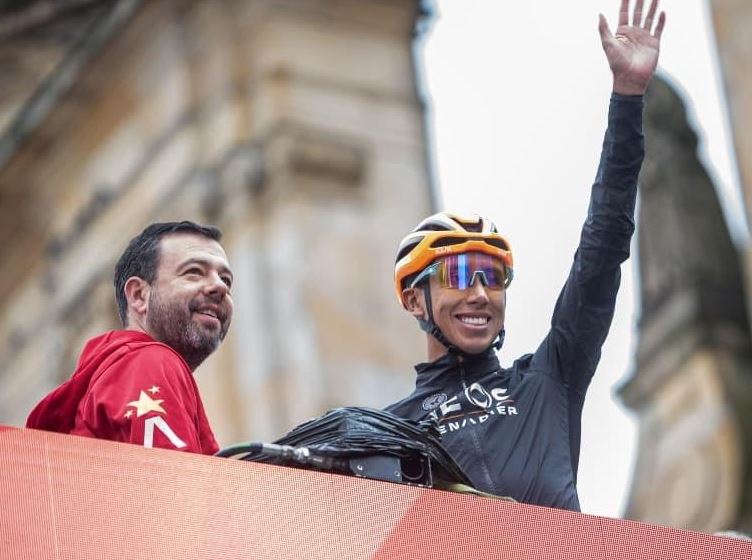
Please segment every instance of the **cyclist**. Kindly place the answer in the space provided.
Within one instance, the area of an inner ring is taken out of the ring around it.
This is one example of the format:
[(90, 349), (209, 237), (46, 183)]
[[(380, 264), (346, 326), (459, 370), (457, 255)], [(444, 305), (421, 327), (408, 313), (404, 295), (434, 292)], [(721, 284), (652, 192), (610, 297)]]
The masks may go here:
[(489, 219), (477, 216), (465, 217), (443, 212), (426, 218), (400, 243), (395, 269), (396, 295), (426, 333), (428, 362), (416, 366), (417, 376), (415, 392), (386, 410), (414, 420), (430, 415), (438, 421), (444, 445), (480, 491), (511, 497), (522, 502), (579, 511), (580, 507), (576, 486), (580, 444), (582, 406), (612, 319), (620, 278), (620, 264), (629, 257), (638, 177), (644, 153), (642, 129), (643, 95), (657, 65), (665, 13), (656, 18), (657, 0), (653, 0), (643, 21), (643, 0), (638, 0), (629, 23), (629, 0), (622, 0), (616, 32), (612, 34), (604, 17), (600, 16), (599, 32), (606, 57), (613, 74), (613, 88), (605, 137), (588, 213), (571, 270), (554, 309), (550, 331), (534, 353), (522, 356), (508, 368), (501, 367), (495, 352), (503, 344), (506, 291), (513, 279), (513, 257), (509, 242)]

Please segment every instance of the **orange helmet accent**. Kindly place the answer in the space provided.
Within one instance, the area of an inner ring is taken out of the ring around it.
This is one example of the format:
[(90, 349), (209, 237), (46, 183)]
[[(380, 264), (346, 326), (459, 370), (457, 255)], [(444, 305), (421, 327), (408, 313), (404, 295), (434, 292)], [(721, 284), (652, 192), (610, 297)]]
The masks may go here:
[(442, 211), (427, 218), (402, 240), (399, 246), (394, 276), (398, 301), (405, 306), (402, 295), (406, 279), (420, 272), (438, 258), (443, 256), (471, 252), (481, 252), (501, 259), (512, 275), (513, 271), (513, 260), (511, 248), (506, 238), (499, 234), (496, 225), (488, 219), (478, 215), (466, 217)]

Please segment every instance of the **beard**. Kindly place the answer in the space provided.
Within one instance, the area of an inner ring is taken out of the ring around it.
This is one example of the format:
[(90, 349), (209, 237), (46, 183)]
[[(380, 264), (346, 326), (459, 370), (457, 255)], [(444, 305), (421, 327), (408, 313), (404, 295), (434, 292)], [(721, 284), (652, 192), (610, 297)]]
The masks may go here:
[(186, 306), (183, 302), (162, 298), (156, 290), (152, 290), (149, 299), (149, 311), (146, 321), (149, 332), (156, 340), (169, 346), (179, 353), (187, 363), (191, 370), (195, 370), (219, 345), (224, 338), (229, 327), (229, 322), (225, 316), (220, 317), (220, 327), (216, 329), (210, 329), (193, 320), (193, 312), (200, 307), (203, 302), (197, 297)]

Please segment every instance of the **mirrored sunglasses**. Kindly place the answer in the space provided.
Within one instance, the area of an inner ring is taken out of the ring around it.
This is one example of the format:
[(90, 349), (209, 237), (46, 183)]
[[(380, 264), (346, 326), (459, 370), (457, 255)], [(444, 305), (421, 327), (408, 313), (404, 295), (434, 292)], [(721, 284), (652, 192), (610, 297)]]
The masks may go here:
[(435, 276), (441, 288), (460, 289), (471, 287), (478, 278), (486, 288), (493, 290), (500, 290), (508, 287), (512, 279), (512, 271), (506, 267), (501, 259), (482, 253), (473, 252), (445, 256), (438, 259), (426, 268), (411, 282), (410, 287), (414, 287), (431, 276)]

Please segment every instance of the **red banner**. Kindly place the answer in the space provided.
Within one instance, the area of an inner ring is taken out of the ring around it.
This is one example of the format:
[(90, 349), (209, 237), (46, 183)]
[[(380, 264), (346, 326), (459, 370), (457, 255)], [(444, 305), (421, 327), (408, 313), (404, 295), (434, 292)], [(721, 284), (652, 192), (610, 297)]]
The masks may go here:
[(554, 560), (673, 559), (739, 560), (752, 558), (752, 543), (687, 531), (370, 480), (168, 451), (35, 431), (0, 428), (0, 560), (93, 559), (131, 560), (140, 559), (178, 560), (203, 559), (400, 559), (481, 558)]

